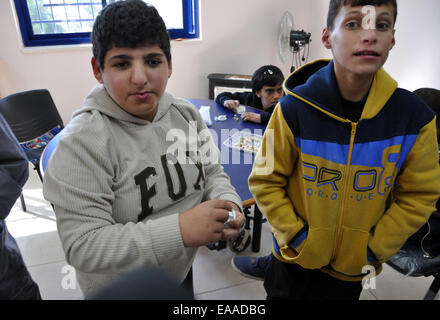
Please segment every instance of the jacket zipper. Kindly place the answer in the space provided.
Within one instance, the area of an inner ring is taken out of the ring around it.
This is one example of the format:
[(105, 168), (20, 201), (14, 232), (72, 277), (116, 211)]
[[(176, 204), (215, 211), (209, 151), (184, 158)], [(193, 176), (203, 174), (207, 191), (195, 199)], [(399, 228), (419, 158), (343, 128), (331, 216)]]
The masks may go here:
[(349, 179), (351, 162), (352, 158), (355, 137), (357, 129), (357, 123), (350, 122), (351, 126), (350, 146), (349, 147), (348, 160), (345, 172), (345, 178), (344, 189), (341, 207), (339, 212), (339, 216), (338, 223), (336, 230), (336, 244), (334, 248), (331, 260), (335, 258), (337, 252), (340, 246), (341, 240), (341, 236), (342, 224), (343, 220), (348, 196), (347, 196), (349, 184)]

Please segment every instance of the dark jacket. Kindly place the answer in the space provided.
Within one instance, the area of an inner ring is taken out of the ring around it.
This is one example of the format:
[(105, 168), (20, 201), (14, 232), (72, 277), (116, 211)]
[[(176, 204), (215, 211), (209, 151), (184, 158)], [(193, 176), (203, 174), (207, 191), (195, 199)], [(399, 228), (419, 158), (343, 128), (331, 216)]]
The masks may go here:
[[(257, 97), (254, 93), (250, 92), (236, 92), (238, 93), (223, 92), (216, 97), (216, 102), (222, 106), (224, 106), (224, 102), (227, 100), (238, 100), (241, 104), (249, 106), (258, 109), (263, 110), (261, 99)], [(265, 125), (269, 122), (269, 120), (274, 109), (274, 106), (268, 109), (261, 112), (261, 123)]]
[(25, 265), (15, 239), (9, 233), (6, 226), (5, 220), (9, 213), (15, 202), (22, 192), (22, 188), (28, 178), (28, 162), (26, 156), (20, 146), (4, 118), (0, 114), (0, 221), (0, 300), (7, 299), (31, 299), (40, 298), (38, 287), (32, 279)]

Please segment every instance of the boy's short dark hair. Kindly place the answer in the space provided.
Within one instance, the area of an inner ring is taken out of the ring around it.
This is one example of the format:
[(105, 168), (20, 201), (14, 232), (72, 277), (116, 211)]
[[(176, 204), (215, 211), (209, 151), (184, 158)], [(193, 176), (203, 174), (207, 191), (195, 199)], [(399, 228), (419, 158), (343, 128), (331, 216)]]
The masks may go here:
[(415, 89), (414, 94), (415, 94), (421, 98), (436, 114), (437, 118), (437, 126), (440, 127), (440, 90), (432, 88), (421, 88), (416, 90)]
[(101, 69), (104, 68), (105, 57), (107, 52), (113, 46), (134, 48), (145, 45), (158, 45), (164, 52), (168, 62), (171, 63), (170, 40), (166, 25), (156, 9), (152, 6), (140, 0), (127, 0), (112, 3), (103, 8), (95, 20), (91, 37), (93, 48), (93, 55), (98, 62)]
[(277, 67), (273, 65), (267, 65), (261, 67), (254, 72), (252, 79), (252, 89), (254, 93), (262, 89), (263, 86), (275, 86), (284, 82), (284, 76), (281, 70)]
[(343, 6), (350, 5), (354, 7), (360, 6), (364, 6), (368, 5), (377, 6), (391, 4), (394, 8), (394, 25), (397, 18), (397, 0), (330, 0), (330, 3), (328, 13), (327, 22), (327, 26), (331, 31), (334, 26), (334, 21), (340, 10)]

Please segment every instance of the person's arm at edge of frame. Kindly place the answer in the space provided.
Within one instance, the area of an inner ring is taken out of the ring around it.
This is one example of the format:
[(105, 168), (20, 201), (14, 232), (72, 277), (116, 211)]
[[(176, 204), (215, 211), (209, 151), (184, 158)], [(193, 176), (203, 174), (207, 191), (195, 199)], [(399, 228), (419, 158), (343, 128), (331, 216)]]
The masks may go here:
[(17, 199), (22, 191), (23, 186), (27, 180), (29, 175), (28, 162), (25, 153), (24, 153), (6, 121), (0, 113), (0, 144), (1, 148), (0, 153), (0, 282), (4, 281), (4, 285), (0, 292), (0, 296), (12, 294), (12, 284), (17, 282), (13, 279), (4, 279), (12, 273), (10, 269), (18, 260), (16, 257), (17, 253), (9, 247), (6, 244), (11, 236), (8, 232), (5, 220), (9, 214)]
[(0, 219), (5, 219), (8, 215), (20, 194), (24, 185), (29, 177), (29, 167), (27, 158), (9, 127), (5, 119), (0, 114), (0, 143), (1, 147), (0, 176), (0, 188), (2, 195), (0, 203)]

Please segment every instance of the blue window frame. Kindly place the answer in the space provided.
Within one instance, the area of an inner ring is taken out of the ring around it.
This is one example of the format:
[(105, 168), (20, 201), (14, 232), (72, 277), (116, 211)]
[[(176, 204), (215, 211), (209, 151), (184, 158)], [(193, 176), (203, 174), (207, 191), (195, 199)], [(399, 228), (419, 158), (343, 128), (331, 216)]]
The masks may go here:
[[(107, 4), (119, 0), (14, 0), (18, 19), (23, 41), (25, 47), (62, 45), (90, 43), (90, 33), (92, 29), (93, 23), (100, 10)], [(157, 7), (159, 12), (166, 22), (171, 39), (190, 39), (199, 37), (198, 8), (198, 0), (172, 0), (182, 3), (181, 9), (169, 19), (176, 19), (177, 13), (179, 20), (178, 24), (174, 21), (167, 21), (166, 17), (159, 7)], [(150, 1), (146, 0), (145, 2), (154, 4), (154, 0)], [(163, 4), (166, 0), (160, 0), (159, 4)], [(170, 11), (169, 6), (165, 8)]]

